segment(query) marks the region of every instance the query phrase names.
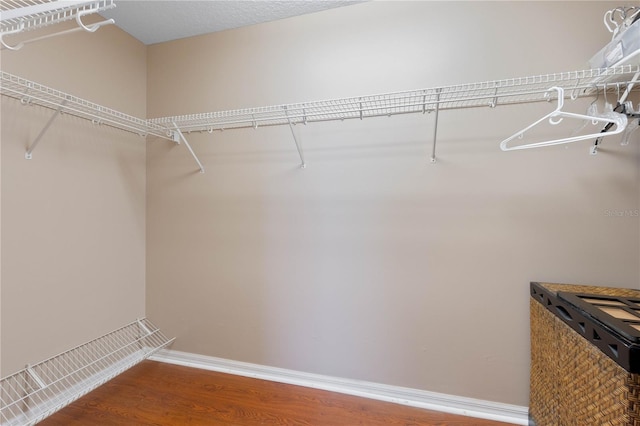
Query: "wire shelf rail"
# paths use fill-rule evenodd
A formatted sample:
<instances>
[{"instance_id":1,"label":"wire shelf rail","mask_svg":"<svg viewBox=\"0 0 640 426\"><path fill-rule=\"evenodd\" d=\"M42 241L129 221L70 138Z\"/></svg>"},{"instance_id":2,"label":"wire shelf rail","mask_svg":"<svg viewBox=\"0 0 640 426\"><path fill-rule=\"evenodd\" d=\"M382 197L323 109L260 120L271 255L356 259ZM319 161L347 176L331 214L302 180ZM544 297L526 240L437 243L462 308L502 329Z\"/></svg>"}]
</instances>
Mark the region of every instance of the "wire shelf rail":
<instances>
[{"instance_id":1,"label":"wire shelf rail","mask_svg":"<svg viewBox=\"0 0 640 426\"><path fill-rule=\"evenodd\" d=\"M634 74L640 72L640 65L625 65L617 67L569 72L458 85L374 95L301 103L167 117L151 119L151 123L171 128L177 127L184 131L206 131L304 123L336 120L355 119L413 113L424 113L438 110L482 107L548 101L549 97L548 90L553 86L562 86L573 99L590 95L601 89L625 88L627 83L631 83Z\"/></svg>"},{"instance_id":2,"label":"wire shelf rail","mask_svg":"<svg viewBox=\"0 0 640 426\"><path fill-rule=\"evenodd\" d=\"M104 106L100 105L34 82L5 72L0 72L0 94L17 99L26 105L38 105L91 121L95 124L102 124L142 136L150 134L160 137L167 138L166 130L161 126L151 123L145 119L138 118Z\"/></svg>"},{"instance_id":3,"label":"wire shelf rail","mask_svg":"<svg viewBox=\"0 0 640 426\"><path fill-rule=\"evenodd\" d=\"M62 1L58 0L3 0L0 4L0 33L5 34L15 34L21 32L42 28L51 25L74 19L80 14L100 12L115 7L114 0L66 0Z\"/></svg>"},{"instance_id":4,"label":"wire shelf rail","mask_svg":"<svg viewBox=\"0 0 640 426\"><path fill-rule=\"evenodd\" d=\"M561 88L566 98L575 99L604 92L625 92L624 98L633 90L640 90L640 64L632 63L613 67L507 79L373 95L214 112L147 119L137 118L5 72L0 72L0 94L18 99L25 105L36 104L55 111L54 115L30 146L25 155L29 160L33 150L54 119L61 112L143 136L150 135L184 144L189 150L203 173L204 168L183 133L246 128L256 128L264 126L289 125L304 168L305 164L302 148L292 126L296 124L397 115L403 114L436 112L436 129L439 110L501 106L554 100L554 93L551 88ZM435 143L438 132L434 131L433 146L431 161L435 162Z\"/></svg>"},{"instance_id":5,"label":"wire shelf rail","mask_svg":"<svg viewBox=\"0 0 640 426\"><path fill-rule=\"evenodd\" d=\"M126 370L147 358L160 349L169 345L175 339L169 339L147 319L143 318L96 339L32 366L28 366L24 369L0 380L0 423L4 426L30 426L42 420Z\"/></svg>"},{"instance_id":6,"label":"wire shelf rail","mask_svg":"<svg viewBox=\"0 0 640 426\"><path fill-rule=\"evenodd\" d=\"M551 86L563 86L568 97L574 98L589 96L601 89L624 89L633 79L633 75L640 72L640 65L624 65L624 66L533 76L373 95L299 103L147 119L141 119L51 88L6 72L0 72L0 94L18 99L24 104L35 104L72 115L143 136L150 135L172 140L176 127L183 131L209 131L337 120L354 119L412 113L424 113L434 111L437 105L440 110L495 106L545 101L549 100L548 92Z\"/></svg>"}]
</instances>

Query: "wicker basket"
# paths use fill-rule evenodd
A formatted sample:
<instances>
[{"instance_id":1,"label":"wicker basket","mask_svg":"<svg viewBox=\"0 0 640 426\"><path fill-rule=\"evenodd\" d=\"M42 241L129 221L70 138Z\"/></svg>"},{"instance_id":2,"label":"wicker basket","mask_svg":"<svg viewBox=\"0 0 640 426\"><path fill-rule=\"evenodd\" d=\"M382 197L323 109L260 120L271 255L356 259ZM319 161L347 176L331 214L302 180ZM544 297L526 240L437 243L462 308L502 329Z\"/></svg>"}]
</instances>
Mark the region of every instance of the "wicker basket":
<instances>
[{"instance_id":1,"label":"wicker basket","mask_svg":"<svg viewBox=\"0 0 640 426\"><path fill-rule=\"evenodd\" d=\"M640 299L640 291L600 287L531 283L530 313L531 317L531 364L529 418L530 425L543 426L640 425L640 377L638 369L638 346L632 342L621 340L621 336L609 325L603 324L597 319L562 299L561 295L565 293L582 293Z\"/></svg>"}]
</instances>

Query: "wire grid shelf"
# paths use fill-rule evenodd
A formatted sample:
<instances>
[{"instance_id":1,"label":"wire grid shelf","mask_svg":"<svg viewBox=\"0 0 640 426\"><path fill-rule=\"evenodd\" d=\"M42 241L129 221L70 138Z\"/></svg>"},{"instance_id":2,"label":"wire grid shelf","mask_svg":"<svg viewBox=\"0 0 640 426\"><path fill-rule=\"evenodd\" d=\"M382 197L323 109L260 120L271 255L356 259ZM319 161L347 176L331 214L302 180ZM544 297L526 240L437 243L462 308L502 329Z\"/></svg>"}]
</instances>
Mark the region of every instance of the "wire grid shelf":
<instances>
[{"instance_id":1,"label":"wire grid shelf","mask_svg":"<svg viewBox=\"0 0 640 426\"><path fill-rule=\"evenodd\" d=\"M35 424L150 356L158 350L170 344L175 339L169 339L147 319L140 319L110 333L18 372L0 380L0 424L4 426L27 426Z\"/></svg>"},{"instance_id":2,"label":"wire grid shelf","mask_svg":"<svg viewBox=\"0 0 640 426\"><path fill-rule=\"evenodd\" d=\"M18 99L25 105L31 105L35 104L81 118L91 120L94 124L105 125L143 136L150 134L168 139L165 129L146 120L134 117L121 112L74 96L5 72L0 72L0 94Z\"/></svg>"},{"instance_id":3,"label":"wire grid shelf","mask_svg":"<svg viewBox=\"0 0 640 426\"><path fill-rule=\"evenodd\" d=\"M115 6L114 0L85 0L79 1L75 0L3 0L0 3L0 33L12 34L16 33L45 27L46 26L63 22L68 20L75 19L78 13L95 13L109 9Z\"/></svg>"},{"instance_id":4,"label":"wire grid shelf","mask_svg":"<svg viewBox=\"0 0 640 426\"><path fill-rule=\"evenodd\" d=\"M554 86L563 86L565 93L573 98L588 96L602 89L626 88L627 83L631 83L634 74L640 72L640 65L625 65L617 67L561 73L509 79L400 92L311 102L177 116L151 119L151 123L164 126L168 129L177 128L186 131L206 131L302 123L363 118L413 113L424 113L436 110L482 107L545 101L550 100L549 89Z\"/></svg>"},{"instance_id":5,"label":"wire grid shelf","mask_svg":"<svg viewBox=\"0 0 640 426\"><path fill-rule=\"evenodd\" d=\"M639 78L640 65L630 64L615 67L533 76L382 94L282 105L148 119L137 118L5 72L0 72L0 94L18 99L25 105L35 104L81 118L143 136L150 135L169 140L175 140L175 131L208 131L280 125L386 116L414 113L425 113L436 110L484 107L546 101L552 100L549 89L554 86L563 87L566 97L577 98L614 90L620 91ZM637 83L635 89L640 87Z\"/></svg>"}]
</instances>

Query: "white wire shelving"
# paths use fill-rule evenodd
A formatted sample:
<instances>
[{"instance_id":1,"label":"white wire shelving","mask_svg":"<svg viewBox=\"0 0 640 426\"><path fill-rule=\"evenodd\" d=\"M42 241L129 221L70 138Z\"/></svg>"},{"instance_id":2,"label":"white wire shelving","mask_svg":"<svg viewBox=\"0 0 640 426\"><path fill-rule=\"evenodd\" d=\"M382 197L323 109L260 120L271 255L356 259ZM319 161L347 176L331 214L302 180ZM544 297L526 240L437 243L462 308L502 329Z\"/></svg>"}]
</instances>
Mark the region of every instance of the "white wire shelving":
<instances>
[{"instance_id":1,"label":"white wire shelving","mask_svg":"<svg viewBox=\"0 0 640 426\"><path fill-rule=\"evenodd\" d=\"M5 72L0 72L0 94L20 100L24 105L37 105L51 109L55 112L51 119L31 144L26 155L30 159L32 152L54 119L60 112L91 121L97 125L104 125L143 136L150 134L164 138L169 138L164 127L154 124L145 119L138 118L40 84Z\"/></svg>"},{"instance_id":2,"label":"white wire shelving","mask_svg":"<svg viewBox=\"0 0 640 426\"><path fill-rule=\"evenodd\" d=\"M114 20L108 20L86 26L81 19L87 15L97 13L115 7L114 0L1 0L0 5L0 44L5 48L12 50L18 50L27 43L80 30L93 32L103 25L113 24ZM12 45L7 42L4 37L46 27L73 19L77 21L79 27L39 37Z\"/></svg>"},{"instance_id":3,"label":"white wire shelving","mask_svg":"<svg viewBox=\"0 0 640 426\"><path fill-rule=\"evenodd\" d=\"M403 114L436 112L431 160L435 163L435 148L437 133L437 118L440 110L485 107L547 101L553 100L553 92L549 91L551 87L563 87L567 98L577 99L604 90L630 91L640 75L640 65L631 64L609 68L586 70L440 87L391 93L291 104L159 118L148 120L154 124L165 126L170 133L175 128L179 132L211 132L218 130L284 125L289 125L301 160L301 167L306 167L301 145L292 127L296 124L386 116ZM203 173L204 169L191 148L187 145ZM186 141L183 135L179 133L180 140Z\"/></svg>"},{"instance_id":4,"label":"white wire shelving","mask_svg":"<svg viewBox=\"0 0 640 426\"><path fill-rule=\"evenodd\" d=\"M305 163L302 147L293 129L293 125L320 122L386 116L435 112L436 120L434 128L432 161L435 161L435 149L438 111L445 110L486 107L493 108L498 106L551 101L556 92L549 90L553 87L561 87L566 98L575 99L603 92L628 92L639 89L640 65L635 63L608 68L585 70L473 83L381 94L299 103L147 119L137 118L5 72L0 73L0 94L21 100L24 105L36 104L55 111L53 116L29 147L26 157L31 159L31 153L52 122L61 112L143 136L148 135L185 144L203 173L205 169L183 134L189 132L210 132L220 130L285 125L290 127L303 167Z\"/></svg>"},{"instance_id":5,"label":"white wire shelving","mask_svg":"<svg viewBox=\"0 0 640 426\"><path fill-rule=\"evenodd\" d=\"M160 349L169 345L175 339L169 339L147 319L140 319L112 332L56 356L26 368L0 380L0 425L5 426L31 426L47 417L121 373L147 358Z\"/></svg>"},{"instance_id":6,"label":"white wire shelving","mask_svg":"<svg viewBox=\"0 0 640 426\"><path fill-rule=\"evenodd\" d=\"M278 125L283 125L336 120L355 119L413 113L423 113L439 110L483 107L545 101L549 101L548 90L554 86L563 86L568 96L574 98L588 96L604 88L613 89L617 87L626 88L627 82L631 82L634 74L640 71L640 65L629 65L614 68L596 69L509 79L364 96L273 106L149 119L149 122L171 128L178 127L183 131L208 131Z\"/></svg>"},{"instance_id":7,"label":"white wire shelving","mask_svg":"<svg viewBox=\"0 0 640 426\"><path fill-rule=\"evenodd\" d=\"M8 34L37 29L74 19L80 14L81 15L88 13L97 13L115 7L114 0L3 0L0 4L0 32Z\"/></svg>"}]
</instances>

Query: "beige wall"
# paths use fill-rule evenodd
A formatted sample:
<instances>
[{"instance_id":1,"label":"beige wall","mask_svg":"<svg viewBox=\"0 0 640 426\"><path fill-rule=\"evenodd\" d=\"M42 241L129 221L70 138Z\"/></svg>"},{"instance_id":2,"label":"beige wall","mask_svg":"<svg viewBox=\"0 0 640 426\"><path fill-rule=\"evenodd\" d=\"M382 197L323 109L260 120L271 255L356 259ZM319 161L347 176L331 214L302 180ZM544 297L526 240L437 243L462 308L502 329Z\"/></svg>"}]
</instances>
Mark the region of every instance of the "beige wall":
<instances>
[{"instance_id":1,"label":"beige wall","mask_svg":"<svg viewBox=\"0 0 640 426\"><path fill-rule=\"evenodd\" d=\"M2 363L0 372L3 376L99 336L144 315L145 261L145 143L140 137L64 115L57 118L33 153L33 160L24 159L26 147L38 134L54 112L43 108L22 106L21 102L2 96L1 161L1 303ZM79 33L28 45L18 52L2 50L2 70L13 73L89 100L141 117L146 117L146 47L115 27L104 27L94 34Z\"/></svg>"},{"instance_id":2,"label":"beige wall","mask_svg":"<svg viewBox=\"0 0 640 426\"><path fill-rule=\"evenodd\" d=\"M533 280L638 287L639 219L606 215L606 211L638 209L638 144L625 147L610 139L597 157L588 155L589 143L510 153L499 152L498 142L550 110L550 105L524 105L492 109L445 111L440 115L437 164L428 163L434 116L420 115L298 126L309 167L301 171L290 129L282 127L186 135L208 171L201 175L185 148L165 141L150 141L147 147L147 314L170 335L178 337L173 349L274 366L523 405L528 403L529 342L528 285ZM583 69L589 59L610 37L600 22L609 2L371 2L336 10L148 47L148 115L152 117L331 98ZM548 136L566 136L572 125ZM590 100L571 107L584 111Z\"/></svg>"},{"instance_id":3,"label":"beige wall","mask_svg":"<svg viewBox=\"0 0 640 426\"><path fill-rule=\"evenodd\" d=\"M428 162L434 116L408 116L297 127L309 166L301 171L290 131L283 127L187 135L208 171L202 176L184 147L150 139L146 148L137 137L65 116L55 122L29 162L23 159L25 148L52 114L3 97L1 105L0 242L1 376L72 347L144 314L177 339L174 349L299 370L524 405L528 397L528 281L542 280L638 287L640 228L637 217L613 217L605 212L640 208L638 146L621 147L611 139L597 157L587 155L588 144L510 153L499 152L498 142L549 110L547 105L528 105L441 113L437 165ZM161 116L330 98L582 69L608 37L601 24L602 13L612 6L609 2L374 2L146 48L114 27L28 45L22 52L1 52L2 69L137 116Z\"/></svg>"}]
</instances>

